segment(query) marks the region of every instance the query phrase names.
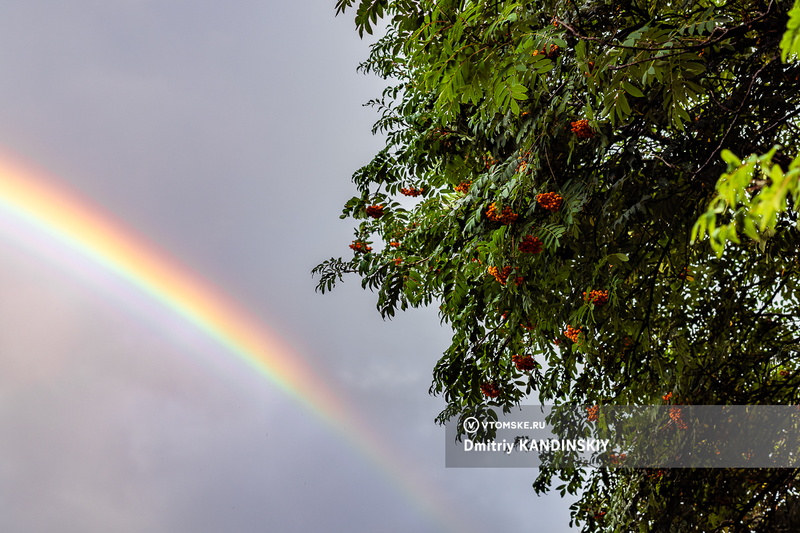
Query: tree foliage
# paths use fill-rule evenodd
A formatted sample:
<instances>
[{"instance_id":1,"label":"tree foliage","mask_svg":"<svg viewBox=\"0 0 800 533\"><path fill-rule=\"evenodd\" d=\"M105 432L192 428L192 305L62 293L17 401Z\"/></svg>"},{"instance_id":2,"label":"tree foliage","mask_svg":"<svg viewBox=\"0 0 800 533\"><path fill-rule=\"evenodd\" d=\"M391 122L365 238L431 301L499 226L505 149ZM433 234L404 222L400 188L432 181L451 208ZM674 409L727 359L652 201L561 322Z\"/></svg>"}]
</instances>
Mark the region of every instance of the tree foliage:
<instances>
[{"instance_id":1,"label":"tree foliage","mask_svg":"<svg viewBox=\"0 0 800 533\"><path fill-rule=\"evenodd\" d=\"M338 0L337 13L354 8L358 33L372 33L381 18L387 27L359 69L387 80L384 94L369 103L381 113L373 131L386 135L386 147L352 177L358 194L346 203L342 216L357 221L351 259L331 259L314 268L324 293L347 273L359 274L364 287L377 291L379 312L389 318L398 310L435 303L453 332L452 343L434 368L431 390L448 402L438 421L514 406L533 395L553 404L800 404L799 315L800 240L795 203L799 192L797 146L800 107L800 63L789 61L800 50L800 8L787 1L735 0L586 0L519 2L503 0ZM585 531L790 531L799 527L795 470L674 470L658 473L628 469L589 471L542 468L533 488L543 492L560 480L559 490L583 494L572 515ZM518 364L529 355L536 364ZM734 154L756 154L741 161Z\"/></svg>"}]
</instances>

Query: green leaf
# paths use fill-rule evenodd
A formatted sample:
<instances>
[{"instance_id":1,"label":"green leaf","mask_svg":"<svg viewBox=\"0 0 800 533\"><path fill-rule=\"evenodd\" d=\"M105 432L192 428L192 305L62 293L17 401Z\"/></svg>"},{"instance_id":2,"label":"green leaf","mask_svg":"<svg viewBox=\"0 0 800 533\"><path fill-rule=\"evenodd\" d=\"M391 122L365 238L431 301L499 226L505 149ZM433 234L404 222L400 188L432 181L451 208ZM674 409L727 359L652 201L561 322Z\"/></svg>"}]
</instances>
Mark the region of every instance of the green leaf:
<instances>
[{"instance_id":1,"label":"green leaf","mask_svg":"<svg viewBox=\"0 0 800 533\"><path fill-rule=\"evenodd\" d=\"M617 97L616 102L618 109L621 109L624 114L620 114L620 118L623 119L631 114L631 109L627 100L627 98L624 93L620 92L621 93L617 93Z\"/></svg>"},{"instance_id":2,"label":"green leaf","mask_svg":"<svg viewBox=\"0 0 800 533\"><path fill-rule=\"evenodd\" d=\"M635 97L644 97L644 94L636 87L627 81L623 81L622 86L627 93Z\"/></svg>"},{"instance_id":3,"label":"green leaf","mask_svg":"<svg viewBox=\"0 0 800 533\"><path fill-rule=\"evenodd\" d=\"M789 12L789 20L787 24L787 28L780 43L781 55L781 59L784 63L790 60L796 60L796 56L800 56L800 0L795 0L792 8Z\"/></svg>"},{"instance_id":4,"label":"green leaf","mask_svg":"<svg viewBox=\"0 0 800 533\"><path fill-rule=\"evenodd\" d=\"M742 165L742 161L737 157L728 149L723 149L720 154L721 158L729 164L729 168L734 167L738 167Z\"/></svg>"}]
</instances>

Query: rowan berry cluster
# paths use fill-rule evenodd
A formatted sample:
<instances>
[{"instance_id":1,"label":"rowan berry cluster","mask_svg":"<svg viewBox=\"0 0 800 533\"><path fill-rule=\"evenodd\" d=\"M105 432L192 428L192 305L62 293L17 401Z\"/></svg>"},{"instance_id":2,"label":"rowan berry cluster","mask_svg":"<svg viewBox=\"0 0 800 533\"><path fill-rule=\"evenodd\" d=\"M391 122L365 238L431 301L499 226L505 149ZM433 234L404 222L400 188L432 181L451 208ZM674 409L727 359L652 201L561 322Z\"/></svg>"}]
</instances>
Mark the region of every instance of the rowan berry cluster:
<instances>
[{"instance_id":1,"label":"rowan berry cluster","mask_svg":"<svg viewBox=\"0 0 800 533\"><path fill-rule=\"evenodd\" d=\"M543 55L549 59L554 59L560 54L560 49L556 44L552 44L544 47L542 50L536 50L531 54L534 56Z\"/></svg>"},{"instance_id":2,"label":"rowan berry cluster","mask_svg":"<svg viewBox=\"0 0 800 533\"><path fill-rule=\"evenodd\" d=\"M526 253L536 254L541 253L543 249L543 245L542 241L538 238L532 235L525 235L522 240L518 247L519 251Z\"/></svg>"},{"instance_id":3,"label":"rowan berry cluster","mask_svg":"<svg viewBox=\"0 0 800 533\"><path fill-rule=\"evenodd\" d=\"M483 156L483 161L486 169L488 170L493 166L498 163L498 160L490 156Z\"/></svg>"},{"instance_id":4,"label":"rowan berry cluster","mask_svg":"<svg viewBox=\"0 0 800 533\"><path fill-rule=\"evenodd\" d=\"M543 208L552 212L556 212L561 208L563 201L563 197L555 192L550 192L546 193L537 194L536 199L537 203Z\"/></svg>"},{"instance_id":5,"label":"rowan berry cluster","mask_svg":"<svg viewBox=\"0 0 800 533\"><path fill-rule=\"evenodd\" d=\"M513 355L512 360L516 366L517 369L521 371L528 371L532 370L536 368L536 364L532 356L528 355Z\"/></svg>"},{"instance_id":6,"label":"rowan berry cluster","mask_svg":"<svg viewBox=\"0 0 800 533\"><path fill-rule=\"evenodd\" d=\"M528 161L531 155L531 151L526 151L521 153L517 160L518 161L517 172L522 173L526 172L529 166Z\"/></svg>"},{"instance_id":7,"label":"rowan berry cluster","mask_svg":"<svg viewBox=\"0 0 800 533\"><path fill-rule=\"evenodd\" d=\"M384 215L384 205L372 205L365 208L365 212L366 210L367 215L373 218L377 219Z\"/></svg>"},{"instance_id":8,"label":"rowan berry cluster","mask_svg":"<svg viewBox=\"0 0 800 533\"><path fill-rule=\"evenodd\" d=\"M597 290L593 290L588 293L584 292L583 294L584 300L593 304L596 306L601 306L606 304L608 300L609 291Z\"/></svg>"},{"instance_id":9,"label":"rowan berry cluster","mask_svg":"<svg viewBox=\"0 0 800 533\"><path fill-rule=\"evenodd\" d=\"M400 189L401 193L406 196L415 197L419 196L424 192L424 188L405 188L405 187Z\"/></svg>"},{"instance_id":10,"label":"rowan berry cluster","mask_svg":"<svg viewBox=\"0 0 800 533\"><path fill-rule=\"evenodd\" d=\"M582 328L574 328L570 325L568 325L564 333L565 336L573 342L576 343L579 341L580 334L582 333Z\"/></svg>"},{"instance_id":11,"label":"rowan berry cluster","mask_svg":"<svg viewBox=\"0 0 800 533\"><path fill-rule=\"evenodd\" d=\"M599 410L599 406L595 405L587 408L587 421L590 422L595 422L598 420Z\"/></svg>"},{"instance_id":12,"label":"rowan berry cluster","mask_svg":"<svg viewBox=\"0 0 800 533\"><path fill-rule=\"evenodd\" d=\"M495 267L488 267L487 271L491 275L500 283L504 285L506 284L508 276L509 276L512 270L512 266L507 266L502 268L502 270Z\"/></svg>"},{"instance_id":13,"label":"rowan berry cluster","mask_svg":"<svg viewBox=\"0 0 800 533\"><path fill-rule=\"evenodd\" d=\"M471 186L472 182L470 181L464 181L454 187L454 191L466 194L469 190Z\"/></svg>"},{"instance_id":14,"label":"rowan berry cluster","mask_svg":"<svg viewBox=\"0 0 800 533\"><path fill-rule=\"evenodd\" d=\"M368 246L365 242L361 241L352 241L354 242L348 246L355 252L360 253L366 253L372 251L372 247Z\"/></svg>"},{"instance_id":15,"label":"rowan berry cluster","mask_svg":"<svg viewBox=\"0 0 800 533\"><path fill-rule=\"evenodd\" d=\"M511 209L510 206L504 206L499 213L496 203L492 203L486 213L487 218L493 221L498 222L504 225L508 225L513 223L517 220L519 215L515 214Z\"/></svg>"},{"instance_id":16,"label":"rowan berry cluster","mask_svg":"<svg viewBox=\"0 0 800 533\"><path fill-rule=\"evenodd\" d=\"M622 344L623 352L625 352L631 348L634 344L634 342L632 338L628 336L625 336L622 341Z\"/></svg>"},{"instance_id":17,"label":"rowan berry cluster","mask_svg":"<svg viewBox=\"0 0 800 533\"><path fill-rule=\"evenodd\" d=\"M402 263L402 257L396 257L394 260L395 265L399 265L398 266Z\"/></svg>"},{"instance_id":18,"label":"rowan berry cluster","mask_svg":"<svg viewBox=\"0 0 800 533\"><path fill-rule=\"evenodd\" d=\"M618 465L622 463L626 459L627 455L623 453L621 454L610 454L609 458L611 463L615 465Z\"/></svg>"},{"instance_id":19,"label":"rowan berry cluster","mask_svg":"<svg viewBox=\"0 0 800 533\"><path fill-rule=\"evenodd\" d=\"M498 382L483 382L480 387L482 393L486 396L492 398L497 398L501 394L501 390L497 383Z\"/></svg>"},{"instance_id":20,"label":"rowan berry cluster","mask_svg":"<svg viewBox=\"0 0 800 533\"><path fill-rule=\"evenodd\" d=\"M586 118L578 121L571 122L571 131L576 134L579 139L587 139L591 138L595 136L595 132L591 126L590 127L589 122Z\"/></svg>"},{"instance_id":21,"label":"rowan berry cluster","mask_svg":"<svg viewBox=\"0 0 800 533\"><path fill-rule=\"evenodd\" d=\"M396 241L392 241L388 244L392 247L394 247L396 248L400 246L400 242Z\"/></svg>"},{"instance_id":22,"label":"rowan berry cluster","mask_svg":"<svg viewBox=\"0 0 800 533\"><path fill-rule=\"evenodd\" d=\"M673 395L673 392L670 392L663 396L662 397L662 401L663 399L664 403L669 403Z\"/></svg>"},{"instance_id":23,"label":"rowan berry cluster","mask_svg":"<svg viewBox=\"0 0 800 533\"><path fill-rule=\"evenodd\" d=\"M670 408L669 413L670 418L675 424L679 429L684 430L688 429L688 426L682 417L682 411L681 407L674 406Z\"/></svg>"}]
</instances>

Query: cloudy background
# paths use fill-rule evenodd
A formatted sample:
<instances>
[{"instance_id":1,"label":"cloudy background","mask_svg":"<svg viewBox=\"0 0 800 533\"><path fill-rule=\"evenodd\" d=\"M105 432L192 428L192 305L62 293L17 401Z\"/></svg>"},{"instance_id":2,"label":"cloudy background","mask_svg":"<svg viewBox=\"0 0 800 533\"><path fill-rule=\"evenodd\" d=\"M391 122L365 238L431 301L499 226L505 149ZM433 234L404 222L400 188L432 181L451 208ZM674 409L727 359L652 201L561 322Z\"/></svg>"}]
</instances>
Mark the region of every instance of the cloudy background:
<instances>
[{"instance_id":1,"label":"cloudy background","mask_svg":"<svg viewBox=\"0 0 800 533\"><path fill-rule=\"evenodd\" d=\"M348 254L352 227L337 217L352 191L349 175L381 147L369 132L376 115L360 104L380 93L381 81L356 74L355 67L367 54L367 44L357 38L350 16L334 18L333 1L210 0L6 0L0 8L0 147L31 161L239 303L306 359L325 383L356 410L383 444L393 466L416 479L416 496L398 484L392 471L366 459L355 446L199 331L99 267L0 214L0 530L14 532L382 532L434 532L455 530L460 519L477 531L568 531L568 504L556 495L537 499L530 487L535 470L444 469L444 430L432 422L444 403L427 395L432 366L450 338L432 310L417 310L383 323L374 307L374 297L353 278L326 296L314 294L310 268L328 257ZM421 513L414 500L436 493L437 512Z\"/></svg>"}]
</instances>

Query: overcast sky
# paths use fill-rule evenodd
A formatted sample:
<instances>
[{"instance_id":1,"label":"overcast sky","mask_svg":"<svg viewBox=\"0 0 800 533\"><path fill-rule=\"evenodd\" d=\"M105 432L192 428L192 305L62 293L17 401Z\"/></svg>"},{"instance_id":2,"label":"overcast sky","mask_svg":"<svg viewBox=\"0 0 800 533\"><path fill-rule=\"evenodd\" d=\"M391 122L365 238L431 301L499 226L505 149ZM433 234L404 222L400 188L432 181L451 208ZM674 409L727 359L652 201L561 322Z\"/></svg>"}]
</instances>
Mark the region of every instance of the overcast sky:
<instances>
[{"instance_id":1,"label":"overcast sky","mask_svg":"<svg viewBox=\"0 0 800 533\"><path fill-rule=\"evenodd\" d=\"M6 0L0 16L0 147L31 161L240 304L302 356L334 392L354 407L386 448L385 457L417 480L417 497L397 485L392 472L366 459L359 449L203 333L97 265L0 215L0 530L13 532L118 533L307 532L441 532L463 520L476 531L567 532L568 503L556 495L537 499L531 488L535 470L444 469L444 430L432 422L445 403L428 395L432 368L450 338L432 310L416 310L384 323L375 309L375 295L362 291L355 277L325 296L314 293L310 269L325 258L350 254L351 222L338 220L342 204L354 193L349 176L382 146L369 132L376 115L360 104L380 93L382 82L354 72L368 45L358 39L350 16L334 18L333 1L210 0ZM421 512L413 501L427 492L441 499L434 514Z\"/></svg>"}]
</instances>

